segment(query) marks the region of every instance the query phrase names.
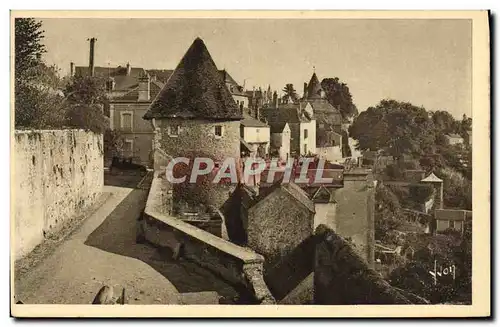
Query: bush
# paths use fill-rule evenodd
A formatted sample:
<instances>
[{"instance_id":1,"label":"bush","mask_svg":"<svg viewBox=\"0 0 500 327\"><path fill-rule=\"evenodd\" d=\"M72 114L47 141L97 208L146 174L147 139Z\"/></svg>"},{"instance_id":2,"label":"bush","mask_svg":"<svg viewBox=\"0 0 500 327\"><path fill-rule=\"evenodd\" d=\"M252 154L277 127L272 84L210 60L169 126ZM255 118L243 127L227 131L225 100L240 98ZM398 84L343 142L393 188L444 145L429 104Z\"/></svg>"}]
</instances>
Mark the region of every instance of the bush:
<instances>
[{"instance_id":1,"label":"bush","mask_svg":"<svg viewBox=\"0 0 500 327\"><path fill-rule=\"evenodd\" d=\"M434 189L431 185L423 184L411 184L409 187L409 196L413 202L415 202L421 204L427 201L431 198L434 193Z\"/></svg>"},{"instance_id":2,"label":"bush","mask_svg":"<svg viewBox=\"0 0 500 327\"><path fill-rule=\"evenodd\" d=\"M386 176L387 176L392 180L403 180L404 178L404 169L401 168L401 167L396 164L391 164L386 166L385 172Z\"/></svg>"},{"instance_id":3,"label":"bush","mask_svg":"<svg viewBox=\"0 0 500 327\"><path fill-rule=\"evenodd\" d=\"M69 127L85 129L86 130L90 130L96 133L104 133L108 125L108 121L104 115L101 108L97 105L91 106L87 106L77 105L68 108L67 113L67 124Z\"/></svg>"},{"instance_id":4,"label":"bush","mask_svg":"<svg viewBox=\"0 0 500 327\"><path fill-rule=\"evenodd\" d=\"M104 148L104 154L105 158L110 159L116 157L120 155L123 148L123 143L124 141L122 136L119 131L108 129L105 130L103 138Z\"/></svg>"},{"instance_id":5,"label":"bush","mask_svg":"<svg viewBox=\"0 0 500 327\"><path fill-rule=\"evenodd\" d=\"M375 194L375 199L377 206L381 206L385 209L393 213L397 213L401 208L398 198L390 189L381 183L378 183Z\"/></svg>"},{"instance_id":6,"label":"bush","mask_svg":"<svg viewBox=\"0 0 500 327\"><path fill-rule=\"evenodd\" d=\"M400 211L401 207L397 197L391 192L391 190L381 183L378 183L375 194L376 207L375 214L375 238L379 240L385 240L387 237L390 231L397 229L400 225L401 213Z\"/></svg>"},{"instance_id":7,"label":"bush","mask_svg":"<svg viewBox=\"0 0 500 327\"><path fill-rule=\"evenodd\" d=\"M26 83L17 83L15 89L15 127L18 129L28 128L35 129L57 129L63 127L66 121L64 108L62 108L62 97L59 95Z\"/></svg>"},{"instance_id":8,"label":"bush","mask_svg":"<svg viewBox=\"0 0 500 327\"><path fill-rule=\"evenodd\" d=\"M401 163L402 169L407 170L413 170L420 169L420 166L418 161L416 160L409 160Z\"/></svg>"},{"instance_id":9,"label":"bush","mask_svg":"<svg viewBox=\"0 0 500 327\"><path fill-rule=\"evenodd\" d=\"M403 201L409 197L409 191L408 187L397 185L390 185L388 187L393 194L397 197L400 202Z\"/></svg>"}]
</instances>

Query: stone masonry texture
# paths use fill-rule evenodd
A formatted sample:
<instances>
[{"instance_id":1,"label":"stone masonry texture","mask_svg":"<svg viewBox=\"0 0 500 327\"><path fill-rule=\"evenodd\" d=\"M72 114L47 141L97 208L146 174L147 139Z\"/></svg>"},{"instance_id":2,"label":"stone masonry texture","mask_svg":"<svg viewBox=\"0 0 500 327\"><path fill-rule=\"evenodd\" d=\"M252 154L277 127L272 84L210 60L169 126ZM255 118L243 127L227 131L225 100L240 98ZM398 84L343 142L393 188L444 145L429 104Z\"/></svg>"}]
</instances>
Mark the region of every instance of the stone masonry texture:
<instances>
[{"instance_id":1,"label":"stone masonry texture","mask_svg":"<svg viewBox=\"0 0 500 327\"><path fill-rule=\"evenodd\" d=\"M12 173L15 181L14 186L13 202L15 219L15 259L19 259L29 252L49 234L57 231L61 226L92 205L101 193L103 185L103 140L101 135L81 130L46 130L42 131L15 131L14 158Z\"/></svg>"}]
</instances>

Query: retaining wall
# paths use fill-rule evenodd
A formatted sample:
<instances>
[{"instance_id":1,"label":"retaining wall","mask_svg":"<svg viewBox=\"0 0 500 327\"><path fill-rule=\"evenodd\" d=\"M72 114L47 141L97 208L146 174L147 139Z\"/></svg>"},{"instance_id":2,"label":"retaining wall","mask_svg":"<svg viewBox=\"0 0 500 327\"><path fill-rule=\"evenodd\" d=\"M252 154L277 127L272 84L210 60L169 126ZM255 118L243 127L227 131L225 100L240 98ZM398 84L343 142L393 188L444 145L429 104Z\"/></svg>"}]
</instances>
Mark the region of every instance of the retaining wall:
<instances>
[{"instance_id":1,"label":"retaining wall","mask_svg":"<svg viewBox=\"0 0 500 327\"><path fill-rule=\"evenodd\" d=\"M170 186L166 180L156 175L153 179L143 218L140 223L146 240L158 246L170 248L175 254L192 261L209 270L232 284L242 286L252 294L253 299L256 303L269 304L276 303L263 280L263 270L264 258L252 250L238 246L234 244L172 216L163 208L167 207L163 202Z\"/></svg>"}]
</instances>

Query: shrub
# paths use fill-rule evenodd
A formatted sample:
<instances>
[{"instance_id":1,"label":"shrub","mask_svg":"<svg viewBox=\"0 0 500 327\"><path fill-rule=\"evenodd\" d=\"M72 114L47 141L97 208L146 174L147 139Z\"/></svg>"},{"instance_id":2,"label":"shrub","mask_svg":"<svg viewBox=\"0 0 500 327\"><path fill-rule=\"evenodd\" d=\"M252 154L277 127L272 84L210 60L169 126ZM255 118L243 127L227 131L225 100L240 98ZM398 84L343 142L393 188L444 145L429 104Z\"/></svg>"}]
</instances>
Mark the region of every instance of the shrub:
<instances>
[{"instance_id":1,"label":"shrub","mask_svg":"<svg viewBox=\"0 0 500 327\"><path fill-rule=\"evenodd\" d=\"M97 106L98 105L90 106L76 105L68 108L67 113L67 125L74 128L81 128L86 130L90 130L96 133L104 133L108 125L108 121L103 114L101 107Z\"/></svg>"},{"instance_id":2,"label":"shrub","mask_svg":"<svg viewBox=\"0 0 500 327\"><path fill-rule=\"evenodd\" d=\"M387 237L389 232L398 228L400 225L401 212L400 211L401 207L397 196L392 193L391 190L381 183L378 183L375 194L376 207L375 216L375 238L379 240L385 240Z\"/></svg>"},{"instance_id":3,"label":"shrub","mask_svg":"<svg viewBox=\"0 0 500 327\"><path fill-rule=\"evenodd\" d=\"M416 160L410 160L402 162L401 167L402 165L402 169L407 170L413 170L420 169L420 166L418 161Z\"/></svg>"},{"instance_id":4,"label":"shrub","mask_svg":"<svg viewBox=\"0 0 500 327\"><path fill-rule=\"evenodd\" d=\"M378 183L376 188L375 199L377 206L383 206L387 210L394 213L401 209L401 207L397 196L387 187L381 183Z\"/></svg>"},{"instance_id":5,"label":"shrub","mask_svg":"<svg viewBox=\"0 0 500 327\"><path fill-rule=\"evenodd\" d=\"M399 166L396 164L390 164L389 166L388 164L385 170L385 173L390 179L395 180L403 180L404 178L404 169L403 169Z\"/></svg>"},{"instance_id":6,"label":"shrub","mask_svg":"<svg viewBox=\"0 0 500 327\"><path fill-rule=\"evenodd\" d=\"M429 200L434 193L434 189L431 185L423 184L411 184L409 187L409 196L413 202L420 203L420 204L425 202Z\"/></svg>"},{"instance_id":7,"label":"shrub","mask_svg":"<svg viewBox=\"0 0 500 327\"><path fill-rule=\"evenodd\" d=\"M61 105L62 103L62 97L54 92L50 92L40 87L24 83L17 83L15 89L15 126L19 129L25 128L38 129L56 129L64 126L65 120L65 112Z\"/></svg>"},{"instance_id":8,"label":"shrub","mask_svg":"<svg viewBox=\"0 0 500 327\"><path fill-rule=\"evenodd\" d=\"M103 137L104 149L104 155L107 159L115 157L120 155L123 147L123 138L121 134L117 131L116 130L112 130L108 129L106 129Z\"/></svg>"}]
</instances>

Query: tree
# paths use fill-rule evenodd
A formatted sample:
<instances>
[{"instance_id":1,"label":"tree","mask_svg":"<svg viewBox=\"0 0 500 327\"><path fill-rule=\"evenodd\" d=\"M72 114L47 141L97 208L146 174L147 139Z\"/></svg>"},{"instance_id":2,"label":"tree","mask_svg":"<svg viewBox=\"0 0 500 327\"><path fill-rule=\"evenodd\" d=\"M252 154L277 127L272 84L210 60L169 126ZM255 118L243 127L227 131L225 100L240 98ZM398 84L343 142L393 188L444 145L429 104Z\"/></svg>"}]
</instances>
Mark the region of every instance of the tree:
<instances>
[{"instance_id":1,"label":"tree","mask_svg":"<svg viewBox=\"0 0 500 327\"><path fill-rule=\"evenodd\" d=\"M398 228L401 224L401 205L396 195L389 189L381 183L378 183L375 192L375 199L376 203L375 214L375 239L377 240L386 241L389 232Z\"/></svg>"},{"instance_id":2,"label":"tree","mask_svg":"<svg viewBox=\"0 0 500 327\"><path fill-rule=\"evenodd\" d=\"M16 81L21 78L27 79L30 78L35 78L37 75L34 70L42 63L42 56L46 51L45 47L41 42L44 37L42 28L42 23L32 18L15 18L15 70Z\"/></svg>"},{"instance_id":3,"label":"tree","mask_svg":"<svg viewBox=\"0 0 500 327\"><path fill-rule=\"evenodd\" d=\"M441 133L439 135L455 133L458 133L458 129L459 125L458 123L450 113L446 111L436 111L432 113L432 118L436 131L438 131Z\"/></svg>"},{"instance_id":4,"label":"tree","mask_svg":"<svg viewBox=\"0 0 500 327\"><path fill-rule=\"evenodd\" d=\"M357 108L353 102L351 93L347 84L340 82L338 77L333 78L326 78L322 80L321 85L325 92L326 98L330 104L334 107L339 109L342 115L343 119L347 120L354 117L358 114Z\"/></svg>"},{"instance_id":5,"label":"tree","mask_svg":"<svg viewBox=\"0 0 500 327\"><path fill-rule=\"evenodd\" d=\"M441 169L437 170L437 174L443 181L443 189L444 203L447 207L458 208L462 208L468 210L472 210L472 182L464 177L461 173L449 167L446 167Z\"/></svg>"},{"instance_id":6,"label":"tree","mask_svg":"<svg viewBox=\"0 0 500 327\"><path fill-rule=\"evenodd\" d=\"M425 153L432 152L434 145L434 130L433 123L425 109L421 107L417 107L407 102L400 102L393 100L383 100L375 107L370 107L359 115L354 121L349 130L350 135L358 141L358 149L363 150L377 150L382 149L395 158L398 162L402 162L403 155L407 154L415 156L420 156Z\"/></svg>"},{"instance_id":7,"label":"tree","mask_svg":"<svg viewBox=\"0 0 500 327\"><path fill-rule=\"evenodd\" d=\"M98 133L103 133L108 127L108 120L104 113L104 106L107 100L103 79L89 76L83 77L76 76L72 78L64 90L65 98L65 104L67 108L67 115L68 125L72 127L88 129Z\"/></svg>"},{"instance_id":8,"label":"tree","mask_svg":"<svg viewBox=\"0 0 500 327\"><path fill-rule=\"evenodd\" d=\"M39 129L50 128L59 128L64 122L64 116L61 105L62 97L58 89L60 80L55 66L47 66L42 60L42 55L46 52L45 47L41 42L43 38L43 30L41 30L42 23L32 18L17 18L15 21L15 37L14 41L15 45L14 62L15 69L14 73L15 77L15 124L16 128L35 128Z\"/></svg>"},{"instance_id":9,"label":"tree","mask_svg":"<svg viewBox=\"0 0 500 327\"><path fill-rule=\"evenodd\" d=\"M294 90L293 84L286 84L283 90L284 94L282 97L282 100L286 103L290 103L288 102L294 103L298 101L298 96L295 89Z\"/></svg>"}]
</instances>

